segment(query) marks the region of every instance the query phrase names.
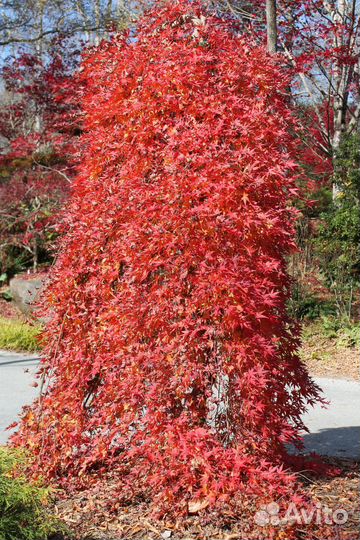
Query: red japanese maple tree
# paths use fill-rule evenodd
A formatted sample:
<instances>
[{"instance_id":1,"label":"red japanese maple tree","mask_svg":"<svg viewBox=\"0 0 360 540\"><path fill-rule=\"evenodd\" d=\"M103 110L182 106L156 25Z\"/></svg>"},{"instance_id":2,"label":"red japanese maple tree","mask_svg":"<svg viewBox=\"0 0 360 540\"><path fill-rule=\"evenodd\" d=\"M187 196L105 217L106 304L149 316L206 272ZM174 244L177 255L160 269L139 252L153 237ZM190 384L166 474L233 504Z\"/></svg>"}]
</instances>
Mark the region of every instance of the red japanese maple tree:
<instances>
[{"instance_id":1,"label":"red japanese maple tree","mask_svg":"<svg viewBox=\"0 0 360 540\"><path fill-rule=\"evenodd\" d=\"M34 469L64 485L77 485L110 470L118 485L118 497L132 500L140 495L173 510L184 509L189 502L201 500L203 505L235 499L249 493L269 498L289 492L294 477L282 470L286 443L297 442L303 426L301 415L319 395L298 355L298 330L285 311L290 289L285 258L294 248L295 212L291 205L298 171L292 157L294 124L287 93L288 78L264 49L240 37L232 25L203 11L199 3L183 1L152 8L142 20L135 35L122 35L102 45L84 61L81 76L86 89L83 100L86 130L82 137L85 155L67 212L67 230L47 297L53 317L47 328L48 345L41 369L46 382L42 396L24 415L16 441L28 447L35 457Z\"/></svg>"}]
</instances>

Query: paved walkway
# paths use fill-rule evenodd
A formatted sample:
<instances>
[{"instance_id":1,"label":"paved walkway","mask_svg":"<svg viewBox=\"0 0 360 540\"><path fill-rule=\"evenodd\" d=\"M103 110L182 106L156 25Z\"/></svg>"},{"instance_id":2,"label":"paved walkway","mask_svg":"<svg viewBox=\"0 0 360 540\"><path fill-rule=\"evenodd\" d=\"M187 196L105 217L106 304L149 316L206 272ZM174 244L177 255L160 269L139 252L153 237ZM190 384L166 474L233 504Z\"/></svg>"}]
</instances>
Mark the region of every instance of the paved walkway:
<instances>
[{"instance_id":1,"label":"paved walkway","mask_svg":"<svg viewBox=\"0 0 360 540\"><path fill-rule=\"evenodd\" d=\"M330 403L327 409L322 409L319 405L308 411L304 418L304 422L310 430L310 434L305 435L304 440L306 450L313 451L323 455L360 459L360 383L356 381L351 381L343 379L315 378L316 381L322 389L326 398Z\"/></svg>"},{"instance_id":2,"label":"paved walkway","mask_svg":"<svg viewBox=\"0 0 360 540\"><path fill-rule=\"evenodd\" d=\"M306 450L332 456L354 458L360 459L360 383L341 379L317 378L316 382L321 386L327 399L331 402L328 409L324 409L318 406L310 410L305 417L305 422L311 433L304 436ZM39 391L31 385L38 362L35 355L30 356L0 351L0 444L5 444L10 431L5 431L6 427L15 420L23 405L31 402Z\"/></svg>"},{"instance_id":3,"label":"paved walkway","mask_svg":"<svg viewBox=\"0 0 360 540\"><path fill-rule=\"evenodd\" d=\"M5 431L6 427L16 420L18 414L21 410L23 405L30 403L36 397L38 390L31 385L38 363L37 356L33 355L26 355L0 351L0 445L5 443L11 431Z\"/></svg>"}]
</instances>

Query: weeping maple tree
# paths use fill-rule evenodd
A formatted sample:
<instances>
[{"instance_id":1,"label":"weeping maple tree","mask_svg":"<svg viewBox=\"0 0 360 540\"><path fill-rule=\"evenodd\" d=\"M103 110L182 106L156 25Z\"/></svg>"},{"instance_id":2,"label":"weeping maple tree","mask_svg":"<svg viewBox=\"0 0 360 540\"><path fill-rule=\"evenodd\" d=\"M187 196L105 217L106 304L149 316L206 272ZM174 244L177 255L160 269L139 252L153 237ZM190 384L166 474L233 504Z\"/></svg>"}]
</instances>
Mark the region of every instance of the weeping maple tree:
<instances>
[{"instance_id":1,"label":"weeping maple tree","mask_svg":"<svg viewBox=\"0 0 360 540\"><path fill-rule=\"evenodd\" d=\"M35 470L63 485L77 486L110 472L118 487L118 497L132 501L140 496L178 512L197 501L203 507L251 494L269 498L293 491L293 477L283 470L287 443L299 443L303 412L318 399L318 391L298 356L298 330L285 311L290 285L285 258L294 248L294 226L296 215L290 201L296 194L297 166L292 158L294 121L289 106L287 77L265 50L241 37L234 25L205 12L199 3L183 1L156 6L144 16L135 34L122 35L102 44L84 60L81 72L84 111L83 160L64 219L67 229L46 298L52 315L46 332L47 346L42 364L43 396L25 411L16 441L32 450Z\"/></svg>"}]
</instances>

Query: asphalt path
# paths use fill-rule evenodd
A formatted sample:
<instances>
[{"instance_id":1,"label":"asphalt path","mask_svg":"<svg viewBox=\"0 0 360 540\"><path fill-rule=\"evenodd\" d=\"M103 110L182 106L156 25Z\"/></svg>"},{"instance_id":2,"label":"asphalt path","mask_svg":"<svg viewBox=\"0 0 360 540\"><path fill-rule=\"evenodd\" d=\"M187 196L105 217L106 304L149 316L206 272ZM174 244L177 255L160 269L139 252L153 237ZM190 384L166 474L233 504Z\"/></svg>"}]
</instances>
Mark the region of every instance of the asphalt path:
<instances>
[{"instance_id":1,"label":"asphalt path","mask_svg":"<svg viewBox=\"0 0 360 540\"><path fill-rule=\"evenodd\" d=\"M319 454L337 457L354 458L360 460L360 383L357 381L342 379L316 378L315 380L322 389L326 399L331 402L326 410L317 405L309 411L304 417L304 421L310 432L304 437L305 449L308 451L313 451Z\"/></svg>"},{"instance_id":2,"label":"asphalt path","mask_svg":"<svg viewBox=\"0 0 360 540\"><path fill-rule=\"evenodd\" d=\"M0 351L0 444L4 444L13 430L5 430L9 425L18 419L18 415L22 409L23 405L31 403L38 393L38 389L30 385L34 382L34 377L38 364L38 357L35 355L25 355L11 352Z\"/></svg>"}]
</instances>

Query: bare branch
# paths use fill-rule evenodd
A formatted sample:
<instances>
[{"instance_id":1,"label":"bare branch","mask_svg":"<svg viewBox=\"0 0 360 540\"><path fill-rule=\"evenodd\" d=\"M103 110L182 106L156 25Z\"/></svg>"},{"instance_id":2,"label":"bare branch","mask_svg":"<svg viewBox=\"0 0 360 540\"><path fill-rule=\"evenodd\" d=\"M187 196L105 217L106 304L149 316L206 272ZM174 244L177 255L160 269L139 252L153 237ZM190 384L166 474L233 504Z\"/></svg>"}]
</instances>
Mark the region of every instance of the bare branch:
<instances>
[{"instance_id":1,"label":"bare branch","mask_svg":"<svg viewBox=\"0 0 360 540\"><path fill-rule=\"evenodd\" d=\"M64 178L70 183L71 183L71 179L62 171L55 168L50 167L43 164L35 160L33 160L34 163L44 169L51 171L60 175Z\"/></svg>"},{"instance_id":2,"label":"bare branch","mask_svg":"<svg viewBox=\"0 0 360 540\"><path fill-rule=\"evenodd\" d=\"M0 46L5 46L14 43L33 43L41 40L45 37L49 35L59 34L60 32L66 35L71 35L80 32L87 32L98 31L102 26L93 26L91 27L76 27L66 32L57 28L52 29L41 32L38 36L30 38L18 38L14 37L4 41L0 41Z\"/></svg>"}]
</instances>

